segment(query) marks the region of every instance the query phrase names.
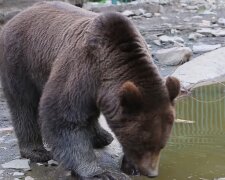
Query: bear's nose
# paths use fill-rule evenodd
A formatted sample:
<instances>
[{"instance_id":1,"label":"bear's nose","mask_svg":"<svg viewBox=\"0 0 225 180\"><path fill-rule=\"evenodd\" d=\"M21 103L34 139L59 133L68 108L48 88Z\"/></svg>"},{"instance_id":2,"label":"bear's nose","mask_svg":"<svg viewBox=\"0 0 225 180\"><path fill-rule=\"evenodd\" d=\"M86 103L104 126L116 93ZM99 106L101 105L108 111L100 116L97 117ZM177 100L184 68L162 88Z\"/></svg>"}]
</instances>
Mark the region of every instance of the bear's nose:
<instances>
[{"instance_id":1,"label":"bear's nose","mask_svg":"<svg viewBox=\"0 0 225 180\"><path fill-rule=\"evenodd\" d=\"M149 170L147 176L151 178L157 177L158 175L158 170Z\"/></svg>"}]
</instances>

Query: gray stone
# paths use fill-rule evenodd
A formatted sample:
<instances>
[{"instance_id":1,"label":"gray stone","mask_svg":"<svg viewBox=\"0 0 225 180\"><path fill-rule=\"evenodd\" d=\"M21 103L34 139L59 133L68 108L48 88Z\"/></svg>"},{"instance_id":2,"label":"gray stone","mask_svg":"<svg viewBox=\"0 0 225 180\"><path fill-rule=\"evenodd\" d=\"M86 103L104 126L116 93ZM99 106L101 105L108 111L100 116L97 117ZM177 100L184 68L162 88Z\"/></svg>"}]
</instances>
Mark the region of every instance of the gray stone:
<instances>
[{"instance_id":1,"label":"gray stone","mask_svg":"<svg viewBox=\"0 0 225 180\"><path fill-rule=\"evenodd\" d=\"M223 29L218 28L218 29L204 28L201 29L196 32L207 35L212 35L217 37L224 36L225 36L225 30Z\"/></svg>"},{"instance_id":2,"label":"gray stone","mask_svg":"<svg viewBox=\"0 0 225 180\"><path fill-rule=\"evenodd\" d=\"M158 51L154 53L154 55L161 64L166 65L172 65L170 66L182 64L188 61L189 61L190 57L192 56L192 52L190 48L186 47L176 47L172 48L159 50Z\"/></svg>"},{"instance_id":3,"label":"gray stone","mask_svg":"<svg viewBox=\"0 0 225 180\"><path fill-rule=\"evenodd\" d=\"M0 177L4 172L4 170L0 170Z\"/></svg>"},{"instance_id":4,"label":"gray stone","mask_svg":"<svg viewBox=\"0 0 225 180\"><path fill-rule=\"evenodd\" d=\"M143 17L147 18L151 18L153 16L152 13L145 13L144 15L143 13Z\"/></svg>"},{"instance_id":5,"label":"gray stone","mask_svg":"<svg viewBox=\"0 0 225 180\"><path fill-rule=\"evenodd\" d=\"M134 14L138 16L142 16L141 15L145 14L145 10L143 9L137 9L139 10L134 10Z\"/></svg>"},{"instance_id":6,"label":"gray stone","mask_svg":"<svg viewBox=\"0 0 225 180\"><path fill-rule=\"evenodd\" d=\"M185 41L180 37L174 36L172 37L165 35L161 36L159 38L161 42L179 42L183 43Z\"/></svg>"},{"instance_id":7,"label":"gray stone","mask_svg":"<svg viewBox=\"0 0 225 180\"><path fill-rule=\"evenodd\" d=\"M14 171L13 176L24 176L24 173L22 172L15 172Z\"/></svg>"},{"instance_id":8,"label":"gray stone","mask_svg":"<svg viewBox=\"0 0 225 180\"><path fill-rule=\"evenodd\" d=\"M13 160L9 162L2 164L2 167L6 169L30 169L29 162L30 164L30 160L28 159L16 159L18 160Z\"/></svg>"},{"instance_id":9,"label":"gray stone","mask_svg":"<svg viewBox=\"0 0 225 180\"><path fill-rule=\"evenodd\" d=\"M205 36L199 33L191 33L188 38L189 40L193 40L194 41L198 39L199 38L204 37Z\"/></svg>"},{"instance_id":10,"label":"gray stone","mask_svg":"<svg viewBox=\"0 0 225 180\"><path fill-rule=\"evenodd\" d=\"M218 22L218 24L225 26L225 18L219 18L217 22Z\"/></svg>"},{"instance_id":11,"label":"gray stone","mask_svg":"<svg viewBox=\"0 0 225 180\"><path fill-rule=\"evenodd\" d=\"M156 43L157 46L161 46L162 45L160 40L155 40L153 41L155 45Z\"/></svg>"},{"instance_id":12,"label":"gray stone","mask_svg":"<svg viewBox=\"0 0 225 180\"><path fill-rule=\"evenodd\" d=\"M134 12L129 10L126 10L122 12L123 15L128 17L135 16L135 13Z\"/></svg>"},{"instance_id":13,"label":"gray stone","mask_svg":"<svg viewBox=\"0 0 225 180\"><path fill-rule=\"evenodd\" d=\"M30 176L28 176L24 178L26 179L24 180L33 180L35 179Z\"/></svg>"},{"instance_id":14,"label":"gray stone","mask_svg":"<svg viewBox=\"0 0 225 180\"><path fill-rule=\"evenodd\" d=\"M221 44L211 45L203 44L199 44L201 45L194 45L193 48L193 52L195 53L199 53L211 51L217 49L221 47Z\"/></svg>"},{"instance_id":15,"label":"gray stone","mask_svg":"<svg viewBox=\"0 0 225 180\"><path fill-rule=\"evenodd\" d=\"M171 75L177 77L181 82L182 86L186 89L192 88L194 86L199 83L207 83L209 84L213 82L213 80L218 79L222 77L225 77L225 70L224 72L225 67L225 63L224 59L225 55L225 47L218 49L204 54L188 62L177 68L173 74Z\"/></svg>"},{"instance_id":16,"label":"gray stone","mask_svg":"<svg viewBox=\"0 0 225 180\"><path fill-rule=\"evenodd\" d=\"M198 10L200 8L197 6L186 6L186 9L191 10Z\"/></svg>"}]
</instances>

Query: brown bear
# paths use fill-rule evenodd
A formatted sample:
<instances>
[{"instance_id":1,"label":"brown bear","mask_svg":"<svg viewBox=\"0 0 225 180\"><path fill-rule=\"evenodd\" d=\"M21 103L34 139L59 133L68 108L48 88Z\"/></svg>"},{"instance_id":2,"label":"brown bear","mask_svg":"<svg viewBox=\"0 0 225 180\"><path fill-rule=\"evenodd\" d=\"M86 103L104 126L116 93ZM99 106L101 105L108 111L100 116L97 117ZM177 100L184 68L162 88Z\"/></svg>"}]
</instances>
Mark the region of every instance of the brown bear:
<instances>
[{"instance_id":1,"label":"brown bear","mask_svg":"<svg viewBox=\"0 0 225 180\"><path fill-rule=\"evenodd\" d=\"M180 84L176 78L170 77L165 81L161 78L158 71L151 58L149 51L143 38L130 20L118 13L110 13L96 14L62 2L44 2L38 3L18 14L5 25L0 36L0 66L2 86L10 108L13 124L18 140L21 156L36 161L46 161L53 157L66 168L84 178L117 179L127 179L126 174L118 178L117 173L110 172L99 166L93 148L101 148L111 143L112 137L109 133L102 129L98 123L98 119L100 112L104 114L110 127L115 134L122 146L126 159L144 175L151 177L158 176L159 153L166 143L170 134L174 119L174 100L180 91ZM43 145L43 140L49 145L51 152L46 151Z\"/></svg>"}]
</instances>

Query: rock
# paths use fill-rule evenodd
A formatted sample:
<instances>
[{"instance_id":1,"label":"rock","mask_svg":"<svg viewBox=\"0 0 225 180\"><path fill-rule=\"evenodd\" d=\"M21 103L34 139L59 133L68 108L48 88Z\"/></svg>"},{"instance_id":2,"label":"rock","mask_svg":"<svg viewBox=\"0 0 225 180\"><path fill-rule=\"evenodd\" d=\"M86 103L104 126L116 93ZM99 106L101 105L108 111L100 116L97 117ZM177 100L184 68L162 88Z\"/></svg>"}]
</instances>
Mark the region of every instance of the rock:
<instances>
[{"instance_id":1,"label":"rock","mask_svg":"<svg viewBox=\"0 0 225 180\"><path fill-rule=\"evenodd\" d=\"M213 80L218 79L222 77L225 77L225 70L224 72L225 67L225 63L224 59L225 55L225 47L218 49L204 54L188 62L177 68L173 74L171 75L177 77L181 82L183 88L188 89L194 86L198 83L206 82L210 84L210 82L213 82Z\"/></svg>"},{"instance_id":2,"label":"rock","mask_svg":"<svg viewBox=\"0 0 225 180\"><path fill-rule=\"evenodd\" d=\"M24 180L33 180L35 179L30 176L28 176L24 178L26 179Z\"/></svg>"},{"instance_id":3,"label":"rock","mask_svg":"<svg viewBox=\"0 0 225 180\"><path fill-rule=\"evenodd\" d=\"M153 41L155 45L156 43L157 46L161 46L161 41L159 40L155 40Z\"/></svg>"},{"instance_id":4,"label":"rock","mask_svg":"<svg viewBox=\"0 0 225 180\"><path fill-rule=\"evenodd\" d=\"M182 64L189 60L192 55L192 52L190 48L186 47L176 47L172 48L159 50L158 51L154 53L154 57L156 57L161 64L166 65L172 65L170 66Z\"/></svg>"},{"instance_id":5,"label":"rock","mask_svg":"<svg viewBox=\"0 0 225 180\"><path fill-rule=\"evenodd\" d=\"M4 1L5 0L0 0L0 5L2 5Z\"/></svg>"},{"instance_id":6,"label":"rock","mask_svg":"<svg viewBox=\"0 0 225 180\"><path fill-rule=\"evenodd\" d=\"M58 166L58 162L57 162L53 160L49 160L48 163L48 165L54 166Z\"/></svg>"},{"instance_id":7,"label":"rock","mask_svg":"<svg viewBox=\"0 0 225 180\"><path fill-rule=\"evenodd\" d=\"M211 10L205 10L205 11L198 13L201 15L216 15L216 13L214 12L209 11Z\"/></svg>"},{"instance_id":8,"label":"rock","mask_svg":"<svg viewBox=\"0 0 225 180\"><path fill-rule=\"evenodd\" d=\"M139 10L134 10L134 14L137 16L141 16L141 15L145 14L145 10L143 9L137 9Z\"/></svg>"},{"instance_id":9,"label":"rock","mask_svg":"<svg viewBox=\"0 0 225 180\"><path fill-rule=\"evenodd\" d=\"M9 162L2 164L2 167L6 169L28 169L26 170L30 169L29 162L30 164L30 160L28 159L16 159L18 160L13 160Z\"/></svg>"},{"instance_id":10,"label":"rock","mask_svg":"<svg viewBox=\"0 0 225 180\"><path fill-rule=\"evenodd\" d=\"M0 133L5 132L3 133L7 133L11 132L9 133L13 132L13 127L3 127L5 128L0 128Z\"/></svg>"},{"instance_id":11,"label":"rock","mask_svg":"<svg viewBox=\"0 0 225 180\"><path fill-rule=\"evenodd\" d=\"M193 48L193 52L195 53L199 53L211 51L217 49L221 47L221 44L211 45L201 44L199 45L194 45Z\"/></svg>"},{"instance_id":12,"label":"rock","mask_svg":"<svg viewBox=\"0 0 225 180\"><path fill-rule=\"evenodd\" d=\"M201 21L200 26L205 27L210 27L211 23L210 21L206 20L202 20L202 23Z\"/></svg>"},{"instance_id":13,"label":"rock","mask_svg":"<svg viewBox=\"0 0 225 180\"><path fill-rule=\"evenodd\" d=\"M35 163L39 166L43 166L45 164L39 163Z\"/></svg>"},{"instance_id":14,"label":"rock","mask_svg":"<svg viewBox=\"0 0 225 180\"><path fill-rule=\"evenodd\" d=\"M177 36L172 37L165 35L161 36L159 38L161 42L179 42L183 43L184 41L181 37L177 37Z\"/></svg>"},{"instance_id":15,"label":"rock","mask_svg":"<svg viewBox=\"0 0 225 180\"><path fill-rule=\"evenodd\" d=\"M186 6L186 9L189 10L198 10L200 8L197 6Z\"/></svg>"},{"instance_id":16,"label":"rock","mask_svg":"<svg viewBox=\"0 0 225 180\"><path fill-rule=\"evenodd\" d=\"M215 180L225 180L225 176L224 178L219 178Z\"/></svg>"},{"instance_id":17,"label":"rock","mask_svg":"<svg viewBox=\"0 0 225 180\"><path fill-rule=\"evenodd\" d=\"M4 170L0 170L0 177L4 172Z\"/></svg>"},{"instance_id":18,"label":"rock","mask_svg":"<svg viewBox=\"0 0 225 180\"><path fill-rule=\"evenodd\" d=\"M191 33L188 38L189 40L193 40L194 41L198 39L199 38L204 37L205 36L199 33Z\"/></svg>"},{"instance_id":19,"label":"rock","mask_svg":"<svg viewBox=\"0 0 225 180\"><path fill-rule=\"evenodd\" d=\"M134 12L129 10L126 10L122 12L123 15L128 17L135 16L135 13Z\"/></svg>"},{"instance_id":20,"label":"rock","mask_svg":"<svg viewBox=\"0 0 225 180\"><path fill-rule=\"evenodd\" d=\"M225 18L220 18L217 20L218 24L225 26Z\"/></svg>"},{"instance_id":21,"label":"rock","mask_svg":"<svg viewBox=\"0 0 225 180\"><path fill-rule=\"evenodd\" d=\"M218 28L218 29L204 28L201 29L196 32L207 35L212 35L217 37L224 36L225 36L225 30L223 29Z\"/></svg>"},{"instance_id":22,"label":"rock","mask_svg":"<svg viewBox=\"0 0 225 180\"><path fill-rule=\"evenodd\" d=\"M22 172L15 172L14 171L13 176L24 176L24 173Z\"/></svg>"},{"instance_id":23,"label":"rock","mask_svg":"<svg viewBox=\"0 0 225 180\"><path fill-rule=\"evenodd\" d=\"M154 15L151 13L145 13L144 15L143 13L143 17L148 18L150 18Z\"/></svg>"},{"instance_id":24,"label":"rock","mask_svg":"<svg viewBox=\"0 0 225 180\"><path fill-rule=\"evenodd\" d=\"M211 23L214 24L218 22L217 17L212 17L211 19Z\"/></svg>"},{"instance_id":25,"label":"rock","mask_svg":"<svg viewBox=\"0 0 225 180\"><path fill-rule=\"evenodd\" d=\"M192 19L202 19L204 17L200 16L193 16Z\"/></svg>"},{"instance_id":26,"label":"rock","mask_svg":"<svg viewBox=\"0 0 225 180\"><path fill-rule=\"evenodd\" d=\"M154 13L154 16L158 17L162 15L159 13Z\"/></svg>"}]
</instances>

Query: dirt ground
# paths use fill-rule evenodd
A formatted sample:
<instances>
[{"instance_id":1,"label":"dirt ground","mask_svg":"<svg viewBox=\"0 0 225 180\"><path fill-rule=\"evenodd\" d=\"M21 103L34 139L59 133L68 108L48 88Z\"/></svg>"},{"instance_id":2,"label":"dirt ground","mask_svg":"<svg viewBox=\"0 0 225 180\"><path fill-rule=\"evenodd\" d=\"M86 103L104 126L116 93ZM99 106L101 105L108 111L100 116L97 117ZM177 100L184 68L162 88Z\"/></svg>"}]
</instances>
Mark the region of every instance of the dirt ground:
<instances>
[{"instance_id":1,"label":"dirt ground","mask_svg":"<svg viewBox=\"0 0 225 180\"><path fill-rule=\"evenodd\" d=\"M186 46L191 48L198 43L211 44L209 45L217 44L221 44L222 47L225 46L225 36L218 37L207 35L194 41L188 39L190 34L204 27L219 27L224 29L225 24L217 24L217 18L225 18L225 9L217 5L217 7L208 3L189 3L184 4L180 3L171 5L167 4L158 6L161 7L156 11L147 9L152 13L152 17L145 17L141 15L137 15L129 17L136 25L145 39L153 53L160 49L178 46ZM2 164L20 157L16 138L13 132L8 108L1 88L0 89L0 164ZM36 164L31 164L31 171L18 170L14 169L3 169L0 165L0 179L9 180L16 178L17 176L13 176L13 172L25 172L25 175L18 176L23 179L28 176L30 176L38 180L49 179L70 179L69 174L57 167L49 166L39 166ZM109 164L112 163L112 167L118 168L118 161L122 154L119 147L118 142L113 142L115 143L103 151L97 152L104 161ZM183 38L184 42L178 43L165 42L160 45L156 45L154 42L160 35L175 36ZM159 63L155 60L160 72L164 77L172 73L178 66L167 66ZM138 8L146 9L149 4L144 4L142 7L138 6ZM202 53L194 53L193 57L199 56ZM115 159L114 163L108 161ZM101 11L100 7L97 11ZM125 34L127 32L121 32ZM119 148L114 149L113 148L117 147Z\"/></svg>"}]
</instances>

